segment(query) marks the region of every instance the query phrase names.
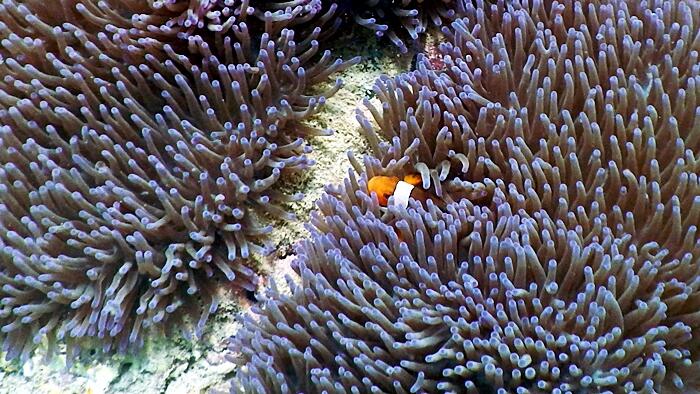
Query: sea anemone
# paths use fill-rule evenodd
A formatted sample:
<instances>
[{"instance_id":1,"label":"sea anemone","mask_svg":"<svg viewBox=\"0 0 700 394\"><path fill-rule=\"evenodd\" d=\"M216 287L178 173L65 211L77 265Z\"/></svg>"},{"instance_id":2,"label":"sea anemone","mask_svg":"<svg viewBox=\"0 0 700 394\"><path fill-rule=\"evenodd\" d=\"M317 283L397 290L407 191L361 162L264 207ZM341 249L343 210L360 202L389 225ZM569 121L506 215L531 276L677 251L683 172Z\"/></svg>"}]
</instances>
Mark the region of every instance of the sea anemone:
<instances>
[{"instance_id":1,"label":"sea anemone","mask_svg":"<svg viewBox=\"0 0 700 394\"><path fill-rule=\"evenodd\" d=\"M224 279L241 288L254 289L257 279L249 258L272 251L264 240L271 227L261 225L261 215L291 219L281 204L302 197L283 193L277 186L280 179L311 164L306 136L328 134L302 124L340 87L340 79L323 92L310 93L310 88L357 61L335 60L329 52L318 54L318 29L296 42L294 32L275 23L272 31L252 36L243 24L236 28L235 39L223 38L211 44L194 35L182 43L166 29L143 28L143 21L123 16L115 10L141 11L127 3L63 2L63 15L55 15L44 3L4 1L0 11L0 39L2 43L0 70L0 225L0 337L8 358L26 358L44 338L65 340L76 353L93 337L107 349L141 343L145 332L190 317L198 319L196 332L200 334L208 315L217 308L216 284Z\"/></svg>"},{"instance_id":2,"label":"sea anemone","mask_svg":"<svg viewBox=\"0 0 700 394\"><path fill-rule=\"evenodd\" d=\"M250 5L250 1L246 0L241 1L205 0L149 0L149 3L155 15L166 17L158 24L166 26L178 26L184 28L185 31L192 32L203 29L220 32L228 30L232 25L247 18L254 10Z\"/></svg>"},{"instance_id":3,"label":"sea anemone","mask_svg":"<svg viewBox=\"0 0 700 394\"><path fill-rule=\"evenodd\" d=\"M406 40L415 41L432 26L441 26L453 20L463 12L463 0L401 0L397 1L375 0L305 0L283 1L255 0L149 0L155 11L146 18L168 27L179 27L184 35L191 34L203 35L205 31L226 33L234 26L243 22L254 24L264 21L285 21L286 25L302 31L322 26L326 37L355 25L374 31L377 37L386 37L403 52L407 51Z\"/></svg>"},{"instance_id":4,"label":"sea anemone","mask_svg":"<svg viewBox=\"0 0 700 394\"><path fill-rule=\"evenodd\" d=\"M377 37L386 37L404 53L408 49L405 41L415 41L432 26L441 26L450 22L462 13L464 0L401 0L397 1L375 0L354 1L350 0L339 0L338 5L340 17L352 19L358 25L374 31Z\"/></svg>"},{"instance_id":5,"label":"sea anemone","mask_svg":"<svg viewBox=\"0 0 700 394\"><path fill-rule=\"evenodd\" d=\"M417 71L377 81L375 92L380 105L367 104L377 126L358 115L373 152L361 163L350 156L355 170L340 188L332 188L320 201L310 224L311 239L299 244L295 265L301 281L288 297L272 289L231 342L243 365L234 382L234 391L255 392L621 392L690 391L698 388L700 281L700 159L700 66L698 62L700 6L684 1L508 2L466 4L464 17L445 30L440 62L419 61ZM401 177L421 173L422 185L446 203L445 209L412 201L407 210L391 204L385 212L367 189L367 180L378 175ZM479 204L462 197L476 190L488 191L491 200Z\"/></svg>"},{"instance_id":6,"label":"sea anemone","mask_svg":"<svg viewBox=\"0 0 700 394\"><path fill-rule=\"evenodd\" d=\"M136 19L154 26L159 26L164 29L176 31L179 37L184 38L194 35L209 36L213 33L226 36L244 24L254 31L270 30L270 26L277 24L287 28L292 28L304 35L320 27L325 37L334 33L341 22L335 15L337 7L332 1L328 7L323 7L321 0L274 1L264 0L148 0L151 7L149 11L136 16Z\"/></svg>"}]
</instances>

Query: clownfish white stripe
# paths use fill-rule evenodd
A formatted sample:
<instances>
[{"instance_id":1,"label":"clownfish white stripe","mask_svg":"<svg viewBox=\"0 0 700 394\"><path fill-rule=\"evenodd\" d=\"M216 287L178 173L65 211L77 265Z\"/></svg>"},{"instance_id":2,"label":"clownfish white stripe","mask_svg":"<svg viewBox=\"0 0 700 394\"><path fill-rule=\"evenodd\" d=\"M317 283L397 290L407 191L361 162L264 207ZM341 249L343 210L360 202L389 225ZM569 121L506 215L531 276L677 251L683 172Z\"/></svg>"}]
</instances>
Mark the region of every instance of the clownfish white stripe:
<instances>
[{"instance_id":1,"label":"clownfish white stripe","mask_svg":"<svg viewBox=\"0 0 700 394\"><path fill-rule=\"evenodd\" d=\"M408 207L409 199L413 190L415 187L408 183L403 181L399 181L396 186L393 195L393 199L394 205L398 206L404 209Z\"/></svg>"}]
</instances>

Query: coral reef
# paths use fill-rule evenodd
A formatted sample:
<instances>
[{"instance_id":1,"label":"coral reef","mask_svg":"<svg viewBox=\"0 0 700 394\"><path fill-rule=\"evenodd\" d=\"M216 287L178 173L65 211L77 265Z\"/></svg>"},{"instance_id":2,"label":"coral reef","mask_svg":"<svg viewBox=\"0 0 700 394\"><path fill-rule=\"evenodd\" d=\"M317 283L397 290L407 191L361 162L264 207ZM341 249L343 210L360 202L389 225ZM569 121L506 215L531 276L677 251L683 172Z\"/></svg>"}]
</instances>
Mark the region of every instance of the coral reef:
<instances>
[{"instance_id":1,"label":"coral reef","mask_svg":"<svg viewBox=\"0 0 700 394\"><path fill-rule=\"evenodd\" d=\"M687 1L508 2L466 4L464 17L445 30L441 62L419 61L417 71L378 81L374 91L381 105L367 104L378 129L361 113L358 117L373 150L361 163L351 156L354 169L341 187L328 189L310 223L311 239L299 243L295 265L301 283L291 283L292 295L279 294L273 286L230 344L243 365L233 383L233 392L580 392L687 392L698 388L700 265L700 160L700 66L698 62L700 6ZM445 209L413 200L405 210L391 204L385 211L367 189L367 180L378 175L401 177L420 173L423 187L445 201ZM488 191L489 201L478 203L463 197L475 191Z\"/></svg>"},{"instance_id":2,"label":"coral reef","mask_svg":"<svg viewBox=\"0 0 700 394\"><path fill-rule=\"evenodd\" d=\"M252 34L243 23L235 27L233 37L214 37L211 43L196 35L182 36L179 30L155 24L157 12L136 1L61 1L61 8L36 1L3 0L0 10L0 75L0 252L0 333L6 357L25 360L43 338L64 340L73 354L94 338L105 350L141 344L145 331L178 326L179 320L195 318L199 334L209 314L217 308L216 286L220 281L230 281L240 288L253 289L257 280L249 257L271 251L264 238L269 228L259 216L291 218L281 205L302 196L282 194L275 186L284 175L306 169L311 163L306 137L327 133L302 124L340 87L340 80L323 91L310 88L359 60L336 60L329 52L319 53L319 28L299 38L281 22L270 20L263 32Z\"/></svg>"}]
</instances>

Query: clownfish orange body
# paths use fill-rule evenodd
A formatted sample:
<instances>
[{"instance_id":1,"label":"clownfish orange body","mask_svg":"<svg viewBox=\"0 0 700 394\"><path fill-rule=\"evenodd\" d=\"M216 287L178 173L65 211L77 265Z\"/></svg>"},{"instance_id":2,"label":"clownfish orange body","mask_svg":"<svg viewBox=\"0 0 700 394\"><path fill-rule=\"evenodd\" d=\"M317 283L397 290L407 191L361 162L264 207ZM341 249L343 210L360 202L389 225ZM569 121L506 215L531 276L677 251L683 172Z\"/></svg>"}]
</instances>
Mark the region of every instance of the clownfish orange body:
<instances>
[{"instance_id":1,"label":"clownfish orange body","mask_svg":"<svg viewBox=\"0 0 700 394\"><path fill-rule=\"evenodd\" d=\"M402 181L398 177L386 176L376 176L371 178L368 183L368 189L370 193L376 194L380 206L387 207L389 198L393 196L393 201L395 205L405 208L407 208L410 197L423 202L432 197L428 193L420 188L421 180L419 175L408 174Z\"/></svg>"}]
</instances>

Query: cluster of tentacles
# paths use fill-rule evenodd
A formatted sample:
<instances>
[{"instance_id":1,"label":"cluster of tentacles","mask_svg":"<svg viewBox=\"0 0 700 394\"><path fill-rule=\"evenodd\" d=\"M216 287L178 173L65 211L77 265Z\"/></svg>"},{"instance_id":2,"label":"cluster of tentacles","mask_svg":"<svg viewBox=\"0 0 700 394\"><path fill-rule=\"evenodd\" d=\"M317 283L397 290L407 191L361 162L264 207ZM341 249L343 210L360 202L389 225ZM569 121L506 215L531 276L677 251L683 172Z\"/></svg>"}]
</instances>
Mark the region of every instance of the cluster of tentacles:
<instances>
[{"instance_id":1,"label":"cluster of tentacles","mask_svg":"<svg viewBox=\"0 0 700 394\"><path fill-rule=\"evenodd\" d=\"M273 251L266 241L265 216L290 218L283 205L302 197L281 192L277 181L312 164L307 136L329 134L303 125L341 85L340 79L320 93L317 85L360 59L343 61L319 49L320 28L298 36L288 26L301 9L287 10L287 19L263 15L253 30L242 21L225 34L206 36L185 33L184 27L168 25L171 15L137 1L63 0L55 4L37 1L3 0L0 6L0 220L0 340L6 357L26 359L42 340L64 340L75 353L93 340L108 350L142 343L144 333L187 318L200 334L208 315L217 309L217 284L226 280L241 288L255 290L257 278L251 257Z\"/></svg>"},{"instance_id":2,"label":"cluster of tentacles","mask_svg":"<svg viewBox=\"0 0 700 394\"><path fill-rule=\"evenodd\" d=\"M203 32L226 32L237 27L242 23L257 24L270 20L289 22L289 26L299 31L309 31L322 26L326 37L348 30L356 25L374 32L377 37L386 37L404 53L408 50L407 42L417 41L430 27L446 25L464 12L464 0L400 0L396 1L378 0L295 0L291 1L271 0L148 0L156 12L150 16L157 19L160 24L169 27L176 26L182 28L181 34L203 34Z\"/></svg>"},{"instance_id":3,"label":"cluster of tentacles","mask_svg":"<svg viewBox=\"0 0 700 394\"><path fill-rule=\"evenodd\" d=\"M351 156L354 169L340 186L332 188L319 200L309 226L312 236L298 245L295 267L301 282L290 281L291 294L279 293L273 286L245 322L245 328L233 337L230 349L241 363L232 391L268 393L579 392L689 392L697 389L700 352L700 157L700 5L690 1L541 1L515 0L465 5L465 16L446 28L439 61L422 58L414 72L378 80L374 90L379 103L367 102L373 121L357 114L373 150L362 162ZM367 187L368 179L377 175L401 176L419 173L423 187L446 204L411 202L407 210L391 204L385 210ZM463 197L476 190L487 191L490 200L476 203Z\"/></svg>"}]
</instances>

